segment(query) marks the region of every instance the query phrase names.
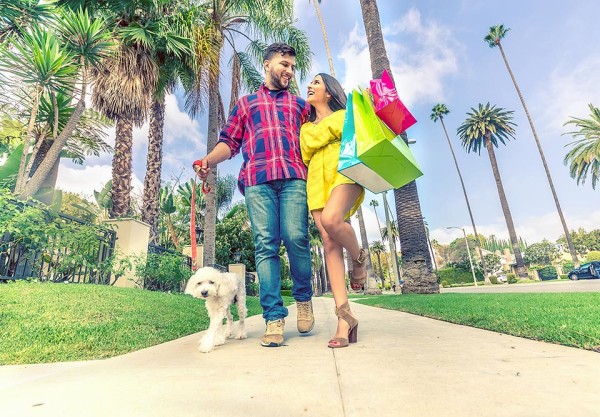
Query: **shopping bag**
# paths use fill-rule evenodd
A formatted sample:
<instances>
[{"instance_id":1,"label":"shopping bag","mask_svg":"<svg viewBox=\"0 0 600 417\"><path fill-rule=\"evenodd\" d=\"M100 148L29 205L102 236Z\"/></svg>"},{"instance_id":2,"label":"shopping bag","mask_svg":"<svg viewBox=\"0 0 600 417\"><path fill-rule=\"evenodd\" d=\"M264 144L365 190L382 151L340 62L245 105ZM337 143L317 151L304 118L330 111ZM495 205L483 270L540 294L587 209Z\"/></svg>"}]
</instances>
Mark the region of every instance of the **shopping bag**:
<instances>
[{"instance_id":1,"label":"shopping bag","mask_svg":"<svg viewBox=\"0 0 600 417\"><path fill-rule=\"evenodd\" d=\"M411 126L415 124L416 120L399 98L397 91L391 78L385 69L380 79L375 79L370 81L370 85L375 105L375 111L378 117L385 122L394 133L399 134L405 131Z\"/></svg>"},{"instance_id":2,"label":"shopping bag","mask_svg":"<svg viewBox=\"0 0 600 417\"><path fill-rule=\"evenodd\" d=\"M400 187L423 175L412 153L404 141L396 135L376 116L370 96L364 89L359 91L355 90L348 96L348 105L341 143L340 160L338 171L371 191L377 193Z\"/></svg>"},{"instance_id":3,"label":"shopping bag","mask_svg":"<svg viewBox=\"0 0 600 417\"><path fill-rule=\"evenodd\" d=\"M348 94L347 105L340 146L340 153L338 165L338 172L373 192L376 193L391 189L394 187L362 162L357 156L357 144L354 124L353 107L353 93Z\"/></svg>"}]
</instances>

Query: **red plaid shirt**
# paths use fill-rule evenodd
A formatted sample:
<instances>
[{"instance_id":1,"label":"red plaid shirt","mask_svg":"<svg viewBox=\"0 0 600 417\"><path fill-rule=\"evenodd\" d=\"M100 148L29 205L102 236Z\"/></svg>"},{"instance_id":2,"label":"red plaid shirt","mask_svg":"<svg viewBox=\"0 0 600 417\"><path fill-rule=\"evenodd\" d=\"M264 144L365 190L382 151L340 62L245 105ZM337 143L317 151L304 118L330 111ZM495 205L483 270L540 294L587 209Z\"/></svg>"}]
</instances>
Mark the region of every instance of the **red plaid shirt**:
<instances>
[{"instance_id":1,"label":"red plaid shirt","mask_svg":"<svg viewBox=\"0 0 600 417\"><path fill-rule=\"evenodd\" d=\"M265 183L272 180L294 178L306 179L307 169L302 160L299 141L300 126L309 119L310 105L303 99L290 93L285 89L272 94L263 83L257 92L245 96L239 99L231 113L226 124L220 134L219 141L228 145L231 150L231 158L238 154L241 148L244 161L241 167L238 179L238 186L243 195L245 187Z\"/></svg>"}]
</instances>

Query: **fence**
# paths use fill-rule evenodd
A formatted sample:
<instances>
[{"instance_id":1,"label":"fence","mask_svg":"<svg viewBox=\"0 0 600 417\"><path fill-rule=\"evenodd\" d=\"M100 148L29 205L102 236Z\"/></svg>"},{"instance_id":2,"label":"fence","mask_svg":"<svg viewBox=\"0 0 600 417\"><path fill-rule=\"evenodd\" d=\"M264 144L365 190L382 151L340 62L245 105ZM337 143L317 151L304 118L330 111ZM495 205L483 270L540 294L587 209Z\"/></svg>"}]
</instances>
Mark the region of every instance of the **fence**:
<instances>
[{"instance_id":1,"label":"fence","mask_svg":"<svg viewBox=\"0 0 600 417\"><path fill-rule=\"evenodd\" d=\"M15 208L22 212L26 209L36 210L35 215L31 216L31 223L38 223L29 225L43 237L31 235L5 232L0 239L0 280L13 279L36 278L43 281L111 284L112 262L116 238L116 233L112 230L98 226L64 214L55 214L29 204L17 201L10 201L0 209L5 211L9 219ZM48 230L48 234L43 234L43 230Z\"/></svg>"}]
</instances>

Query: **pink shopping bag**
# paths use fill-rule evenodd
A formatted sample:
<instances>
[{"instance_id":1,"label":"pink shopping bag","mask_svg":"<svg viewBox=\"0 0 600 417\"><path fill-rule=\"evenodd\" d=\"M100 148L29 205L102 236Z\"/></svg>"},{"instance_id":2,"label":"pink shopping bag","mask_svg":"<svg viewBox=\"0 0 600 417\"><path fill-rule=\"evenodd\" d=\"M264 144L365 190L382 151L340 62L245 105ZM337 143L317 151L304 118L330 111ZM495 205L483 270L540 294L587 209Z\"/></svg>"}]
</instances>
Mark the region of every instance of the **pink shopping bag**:
<instances>
[{"instance_id":1,"label":"pink shopping bag","mask_svg":"<svg viewBox=\"0 0 600 417\"><path fill-rule=\"evenodd\" d=\"M380 79L375 79L370 81L370 85L375 107L376 114L395 134L399 134L403 132L411 126L416 123L416 120L399 98L397 91L391 78L385 69Z\"/></svg>"}]
</instances>

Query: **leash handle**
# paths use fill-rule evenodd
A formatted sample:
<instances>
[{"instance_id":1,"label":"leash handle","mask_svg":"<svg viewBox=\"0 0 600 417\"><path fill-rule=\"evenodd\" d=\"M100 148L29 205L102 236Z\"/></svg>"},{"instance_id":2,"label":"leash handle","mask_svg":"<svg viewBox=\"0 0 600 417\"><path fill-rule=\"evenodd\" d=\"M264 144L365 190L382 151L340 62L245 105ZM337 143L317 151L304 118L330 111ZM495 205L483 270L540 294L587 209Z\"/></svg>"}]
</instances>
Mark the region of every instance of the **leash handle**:
<instances>
[{"instance_id":1,"label":"leash handle","mask_svg":"<svg viewBox=\"0 0 600 417\"><path fill-rule=\"evenodd\" d=\"M193 169L197 177L198 176L199 176L197 171L196 169L197 165L200 169L204 169L204 165L202 160L195 160L193 164ZM202 188L201 186L202 191L205 195L209 193L211 191L211 187L208 185L206 181L202 181ZM195 181L196 177L194 177L194 184L195 186Z\"/></svg>"}]
</instances>

